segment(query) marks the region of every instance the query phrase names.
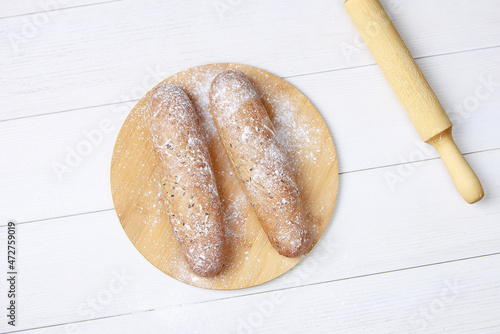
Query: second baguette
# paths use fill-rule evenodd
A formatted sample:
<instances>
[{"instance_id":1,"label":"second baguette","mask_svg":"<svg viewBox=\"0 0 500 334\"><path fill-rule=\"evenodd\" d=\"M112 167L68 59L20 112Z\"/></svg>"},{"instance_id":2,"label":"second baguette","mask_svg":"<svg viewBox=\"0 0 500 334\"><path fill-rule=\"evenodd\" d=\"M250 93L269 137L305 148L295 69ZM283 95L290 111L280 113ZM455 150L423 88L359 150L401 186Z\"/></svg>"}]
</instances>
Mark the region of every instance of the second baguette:
<instances>
[{"instance_id":1,"label":"second baguette","mask_svg":"<svg viewBox=\"0 0 500 334\"><path fill-rule=\"evenodd\" d=\"M259 220L273 247L282 255L289 257L294 257L305 254L309 250L310 242L310 235L305 220L305 216L300 197L300 193L289 163L275 134L273 125L253 85L245 75L238 71L229 70L221 73L213 81L210 92L211 113L226 150L233 165L237 176L243 185L248 199L254 208Z\"/></svg>"}]
</instances>

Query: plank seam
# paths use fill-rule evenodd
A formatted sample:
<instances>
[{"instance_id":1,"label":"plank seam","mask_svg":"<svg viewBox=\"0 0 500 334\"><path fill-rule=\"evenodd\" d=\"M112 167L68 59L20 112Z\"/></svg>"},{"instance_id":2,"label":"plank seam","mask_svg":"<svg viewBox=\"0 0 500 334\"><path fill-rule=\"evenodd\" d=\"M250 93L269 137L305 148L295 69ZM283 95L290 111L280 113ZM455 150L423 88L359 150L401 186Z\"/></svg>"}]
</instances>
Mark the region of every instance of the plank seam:
<instances>
[{"instance_id":1,"label":"plank seam","mask_svg":"<svg viewBox=\"0 0 500 334\"><path fill-rule=\"evenodd\" d=\"M111 208L91 211L52 217L28 221L20 222L16 221L16 225L20 225L27 224L43 222L44 221L60 219L74 217L85 215L110 211L114 211L114 207ZM436 160L440 160L440 157L433 158L427 158L427 159L408 162L397 163L389 165L386 165L361 169L351 171L339 172L339 175L343 175L348 174L368 171L372 170L381 169L403 165L409 164L410 165ZM464 156L492 152L500 150L500 148L492 148L494 149L489 149L463 153ZM7 227L5 225L0 227L0 229Z\"/></svg>"},{"instance_id":2,"label":"plank seam","mask_svg":"<svg viewBox=\"0 0 500 334\"><path fill-rule=\"evenodd\" d=\"M132 99L134 100L129 100L112 103L108 103L78 108L57 111L41 114L11 118L1 119L0 123L4 122L20 120L29 118L38 117L48 116L61 113L72 112L89 109L116 105L124 103L137 103L140 99ZM341 71L359 69L359 68L376 67L376 63L373 63L350 67L347 67L335 69L329 69L322 71L313 72L300 74L296 74L282 77L280 78L286 79L316 75L326 73L331 73ZM459 51L439 54L423 56L415 58L416 60L432 58L457 54L464 54L479 51L500 48L500 44L495 46L492 46ZM124 1L122 0L115 0L118 1Z\"/></svg>"},{"instance_id":3,"label":"plank seam","mask_svg":"<svg viewBox=\"0 0 500 334\"><path fill-rule=\"evenodd\" d=\"M178 308L222 301L231 299L242 298L275 292L278 291L286 291L305 288L307 287L344 281L357 279L374 276L389 274L401 271L417 270L422 268L442 265L464 261L475 260L481 258L499 256L500 252L492 253L464 258L438 262L436 263L415 266L381 272L338 279L322 282L313 283L305 285L259 292L231 297L227 297L216 299L198 302L182 304L139 311L131 312L91 319L84 320L37 327L17 331L7 332L8 333L15 333L24 332L42 329L62 326L81 323L126 316L130 315Z\"/></svg>"},{"instance_id":4,"label":"plank seam","mask_svg":"<svg viewBox=\"0 0 500 334\"><path fill-rule=\"evenodd\" d=\"M0 21L4 19L16 18L18 17L29 16L34 15L40 13L49 13L56 12L64 10L72 9L76 8L92 6L97 5L101 5L109 3L120 2L125 1L123 0L108 0L110 1L105 1L97 3L95 3L80 5L69 7L65 7L56 9L48 10L41 10L39 11L26 13L0 17Z\"/></svg>"}]
</instances>

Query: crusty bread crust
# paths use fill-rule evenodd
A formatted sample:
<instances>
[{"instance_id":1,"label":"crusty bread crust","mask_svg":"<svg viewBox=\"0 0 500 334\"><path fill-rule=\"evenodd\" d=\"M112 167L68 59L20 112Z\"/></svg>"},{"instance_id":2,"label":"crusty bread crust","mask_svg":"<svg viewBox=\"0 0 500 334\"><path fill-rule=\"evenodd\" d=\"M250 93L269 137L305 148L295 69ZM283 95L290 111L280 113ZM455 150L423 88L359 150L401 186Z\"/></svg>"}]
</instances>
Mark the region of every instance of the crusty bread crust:
<instances>
[{"instance_id":1,"label":"crusty bread crust","mask_svg":"<svg viewBox=\"0 0 500 334\"><path fill-rule=\"evenodd\" d=\"M169 219L184 256L190 269L199 276L207 277L216 275L221 269L224 263L226 251L222 211L207 144L205 136L200 125L199 116L189 98L182 89L177 86L169 84L164 84L155 88L152 93L150 103L150 113L151 117L150 130L155 149L164 174L163 187L164 197Z\"/></svg>"},{"instance_id":2,"label":"crusty bread crust","mask_svg":"<svg viewBox=\"0 0 500 334\"><path fill-rule=\"evenodd\" d=\"M252 83L243 73L231 69L218 75L213 81L210 92L211 111L214 121L227 152L233 164L236 174L244 186L245 192L249 201L253 206L262 226L274 248L282 255L289 257L293 257L305 254L309 250L311 239L306 223L299 191L292 170L283 150L275 134L273 125Z\"/></svg>"}]
</instances>

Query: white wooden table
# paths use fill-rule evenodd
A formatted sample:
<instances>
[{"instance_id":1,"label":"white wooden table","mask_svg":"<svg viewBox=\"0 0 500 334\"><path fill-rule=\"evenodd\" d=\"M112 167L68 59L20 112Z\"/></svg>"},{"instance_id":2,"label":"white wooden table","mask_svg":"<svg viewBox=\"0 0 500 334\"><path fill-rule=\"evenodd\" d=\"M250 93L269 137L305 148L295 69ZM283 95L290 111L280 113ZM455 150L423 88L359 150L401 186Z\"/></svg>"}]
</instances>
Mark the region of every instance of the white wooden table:
<instances>
[{"instance_id":1,"label":"white wooden table","mask_svg":"<svg viewBox=\"0 0 500 334\"><path fill-rule=\"evenodd\" d=\"M60 333L500 333L500 0L386 0L382 1L452 119L455 140L481 180L487 196L472 207L463 201L453 186L441 161L429 146L422 143L344 11L341 0L289 1L212 0L208 1L68 0L0 1L0 231L2 268L0 332ZM112 148L122 122L136 101L156 83L179 70L211 62L238 62L262 68L287 79L313 101L331 131L338 154L340 182L336 207L326 234L310 255L290 272L261 286L237 291L210 291L183 284L160 272L139 254L123 231L114 212L109 188L109 171ZM15 328L7 324L7 221L17 221L17 315Z\"/></svg>"}]
</instances>

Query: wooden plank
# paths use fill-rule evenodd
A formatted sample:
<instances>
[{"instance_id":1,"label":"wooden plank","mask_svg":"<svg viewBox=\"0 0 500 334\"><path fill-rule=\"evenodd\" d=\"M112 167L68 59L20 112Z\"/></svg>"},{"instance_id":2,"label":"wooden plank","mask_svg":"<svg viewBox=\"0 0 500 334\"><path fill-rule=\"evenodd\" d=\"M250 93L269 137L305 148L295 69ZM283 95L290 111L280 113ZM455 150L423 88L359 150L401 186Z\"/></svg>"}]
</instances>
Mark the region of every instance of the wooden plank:
<instances>
[{"instance_id":1,"label":"wooden plank","mask_svg":"<svg viewBox=\"0 0 500 334\"><path fill-rule=\"evenodd\" d=\"M307 332L322 333L342 332L346 333L497 333L500 329L500 320L496 311L499 306L500 283L500 255L484 257L432 266L304 287L198 304L156 310L61 326L56 326L28 332L37 334L50 333L64 333L73 330L82 333L135 333L139 332L232 333L303 333Z\"/></svg>"},{"instance_id":2,"label":"wooden plank","mask_svg":"<svg viewBox=\"0 0 500 334\"><path fill-rule=\"evenodd\" d=\"M344 3L345 9L359 32L395 94L409 117L421 139L435 148L446 166L457 189L462 196L470 205L483 198L484 193L480 182L454 142L451 131L452 123L424 75L381 4L378 0L349 0ZM378 29L375 34L367 29L369 25Z\"/></svg>"},{"instance_id":3,"label":"wooden plank","mask_svg":"<svg viewBox=\"0 0 500 334\"><path fill-rule=\"evenodd\" d=\"M61 11L24 43L19 53L14 51L4 32L20 32L31 15L1 19L0 76L0 121L69 110L76 111L0 123L0 196L2 225L10 218L26 221L110 209L109 160L117 130L130 106L116 102L133 100L156 82L178 70L207 61L237 61L255 65L287 77L315 103L333 133L342 169L337 210L323 240L299 266L284 276L259 287L226 294L189 287L165 276L141 257L122 232L113 210L19 225L21 278L19 330L86 320L90 321L38 330L44 333L106 332L224 332L363 332L498 333L500 326L496 312L499 307L499 255L379 275L372 274L499 252L500 184L497 177L500 160L498 135L499 114L498 73L498 40L500 3L492 0L465 1L382 1L415 55L426 58L419 62L448 111L454 110L456 140L464 152L480 152L466 156L484 184L487 198L472 207L461 202L440 160L406 164L435 156L413 141L417 136L374 66L312 75L303 74L355 67L373 62L366 49L359 43L340 2L328 0L309 2L213 1L202 4L194 1L142 2L130 0L119 6L113 3ZM60 183L51 163L66 161L68 149L82 148L87 139L91 152L73 165ZM214 5L223 2L230 3L228 12L217 12ZM487 87L481 79L490 80L491 94L483 99ZM271 300L276 304L271 311L261 308ZM0 245L5 241L5 227L0 227ZM271 291L290 287L280 297ZM0 332L13 330L2 321ZM450 294L456 281L459 293ZM10 8L28 8L14 2ZM452 54L473 49L485 50ZM362 275L372 276L343 280Z\"/></svg>"},{"instance_id":4,"label":"wooden plank","mask_svg":"<svg viewBox=\"0 0 500 334\"><path fill-rule=\"evenodd\" d=\"M124 115L115 111L111 108L101 107L86 110L80 113L72 112L24 119L13 122L1 122L0 156L6 157L6 163L0 164L2 191L0 195L1 201L6 204L2 214L5 219L14 219L18 221L28 221L45 217L56 217L65 215L113 208L109 187L109 172L113 146ZM117 106L117 110L125 104Z\"/></svg>"},{"instance_id":5,"label":"wooden plank","mask_svg":"<svg viewBox=\"0 0 500 334\"><path fill-rule=\"evenodd\" d=\"M332 134L339 158L340 172L377 167L393 163L404 163L438 156L430 145L424 145L378 67L367 67L289 78L288 80L309 98L324 118ZM500 48L421 59L418 62L454 125L453 134L458 147L466 152L471 152L472 147L482 142L481 149L491 149L499 147L499 140L495 133L500 125L500 114L496 111L500 101L500 69L497 64L500 63Z\"/></svg>"},{"instance_id":6,"label":"wooden plank","mask_svg":"<svg viewBox=\"0 0 500 334\"><path fill-rule=\"evenodd\" d=\"M178 282L162 273L146 261L132 245L123 232L114 212L110 211L51 220L38 223L19 224L18 229L20 258L19 303L22 307L22 317L18 329L25 329L207 301L331 281L500 252L499 240L500 236L500 181L497 176L500 159L500 150L470 154L468 158L485 185L486 199L472 206L464 203L451 188L451 181L434 175L446 172L440 161L435 160L412 164L418 171L394 193L386 187L386 173L397 173L400 166L341 174L338 203L332 220L323 237L310 255L288 273L268 283L252 288L233 291L217 291L200 289ZM383 319L392 317L375 312L376 300L380 303L382 295L373 295L373 315ZM322 294L329 295L324 291L342 291L343 287L321 287ZM381 290L367 281L361 285L372 291ZM393 296L403 302L407 299L397 289ZM418 291L422 288L411 288L413 282L400 288L409 291ZM121 275L129 277L121 286L115 277ZM479 280L476 285L487 290L489 282ZM0 237L5 238L5 227L1 227ZM301 310L294 301L294 312ZM386 283L394 284L399 278ZM415 283L421 279L416 275Z\"/></svg>"},{"instance_id":7,"label":"wooden plank","mask_svg":"<svg viewBox=\"0 0 500 334\"><path fill-rule=\"evenodd\" d=\"M263 1L233 3L228 11L222 13L213 7L221 1L199 3L194 0L171 3L156 1L141 2L123 1L94 6L79 7L66 12L34 32L21 44L5 40L0 46L0 54L5 63L0 72L0 98L5 106L0 112L2 120L107 104L139 98L143 89L180 70L199 64L215 62L238 62L259 67L281 76L297 75L371 64L373 60L366 49L358 42L355 30L342 7L342 1L319 0L314 2ZM391 5L394 1L387 0L383 3L390 9L396 25L416 57L421 57L498 46L500 2L487 0L469 1L442 0L438 2L430 0L403 2L398 6ZM1 20L2 30L11 33L23 28L24 16Z\"/></svg>"},{"instance_id":8,"label":"wooden plank","mask_svg":"<svg viewBox=\"0 0 500 334\"><path fill-rule=\"evenodd\" d=\"M38 1L30 0L28 1L17 1L9 2L8 6L4 5L0 15L0 19L9 17L27 15L25 22L30 22L35 25L39 25L46 20L45 15L49 17L55 17L61 14L56 12L62 9L66 9L83 6L92 5L97 5L108 2L118 1L120 0L75 0L71 1L65 0L40 0Z\"/></svg>"},{"instance_id":9,"label":"wooden plank","mask_svg":"<svg viewBox=\"0 0 500 334\"><path fill-rule=\"evenodd\" d=\"M23 221L29 221L113 208L109 190L109 172L111 155L116 136L125 116L136 102L131 102L12 121L0 122L0 156L7 157L7 163L0 164L0 177L3 190L0 194L0 202L4 204L3 214L8 218ZM423 144L376 66L295 77L288 79L311 100L324 119L332 135L336 149L341 173L438 157L432 148ZM496 86L488 97L479 99L474 96L478 87L481 94L489 93L483 82L491 77L496 84L500 83L500 48L423 59L420 64L425 72L433 73L430 81L455 124L454 135L457 143L464 153L500 148L500 117L496 107L500 104L500 87ZM469 110L455 105L470 104L477 100L478 104ZM402 183L396 180L394 186L384 185L397 191ZM447 174L437 174L436 177L448 178ZM412 171L399 173L404 176ZM418 192L412 196L418 198Z\"/></svg>"}]
</instances>

